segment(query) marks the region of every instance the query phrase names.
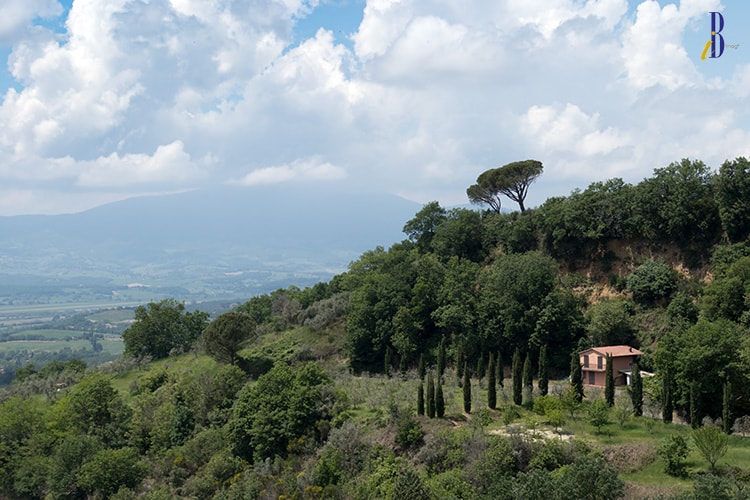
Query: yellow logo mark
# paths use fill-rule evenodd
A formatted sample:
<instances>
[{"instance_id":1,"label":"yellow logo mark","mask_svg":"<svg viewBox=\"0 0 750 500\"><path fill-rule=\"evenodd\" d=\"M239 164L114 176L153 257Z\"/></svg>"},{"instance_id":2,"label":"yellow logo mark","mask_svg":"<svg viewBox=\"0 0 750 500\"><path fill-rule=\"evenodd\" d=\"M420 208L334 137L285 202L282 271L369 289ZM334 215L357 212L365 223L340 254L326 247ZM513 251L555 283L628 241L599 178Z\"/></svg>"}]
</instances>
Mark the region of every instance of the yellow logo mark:
<instances>
[{"instance_id":1,"label":"yellow logo mark","mask_svg":"<svg viewBox=\"0 0 750 500\"><path fill-rule=\"evenodd\" d=\"M711 46L712 45L712 41L710 39L706 44L703 51L701 55L701 60L705 60L706 58L707 53Z\"/></svg>"}]
</instances>

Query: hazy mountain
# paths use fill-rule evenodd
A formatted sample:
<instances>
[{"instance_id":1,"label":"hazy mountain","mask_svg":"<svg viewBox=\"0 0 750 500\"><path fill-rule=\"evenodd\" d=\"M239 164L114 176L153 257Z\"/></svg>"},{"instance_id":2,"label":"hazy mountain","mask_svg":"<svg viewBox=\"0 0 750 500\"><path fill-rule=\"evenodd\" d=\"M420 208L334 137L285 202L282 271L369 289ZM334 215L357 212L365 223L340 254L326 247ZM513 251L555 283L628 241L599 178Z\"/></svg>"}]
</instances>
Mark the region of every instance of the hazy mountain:
<instances>
[{"instance_id":1,"label":"hazy mountain","mask_svg":"<svg viewBox=\"0 0 750 500\"><path fill-rule=\"evenodd\" d=\"M386 247L404 238L401 228L421 208L418 204L393 196L282 186L265 186L250 188L226 188L129 199L71 215L0 217L0 281L0 295L8 295L10 283L19 283L18 276L54 278L69 285L84 277L99 279L105 289L135 281L154 286L175 287L189 294L223 295L222 288L235 288L226 281L244 282L239 293L248 293L248 277L252 276L250 289L259 291L263 284L273 287L314 282L341 271L364 251L381 244Z\"/></svg>"}]
</instances>

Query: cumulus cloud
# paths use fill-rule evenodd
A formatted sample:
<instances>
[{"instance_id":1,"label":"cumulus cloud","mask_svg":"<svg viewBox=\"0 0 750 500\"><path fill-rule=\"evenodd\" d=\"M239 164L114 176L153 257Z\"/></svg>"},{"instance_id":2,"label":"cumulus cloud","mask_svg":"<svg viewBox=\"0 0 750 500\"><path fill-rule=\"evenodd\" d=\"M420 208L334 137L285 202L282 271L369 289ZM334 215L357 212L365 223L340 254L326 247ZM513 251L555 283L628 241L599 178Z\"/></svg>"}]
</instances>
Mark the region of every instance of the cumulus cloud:
<instances>
[{"instance_id":1,"label":"cumulus cloud","mask_svg":"<svg viewBox=\"0 0 750 500\"><path fill-rule=\"evenodd\" d=\"M247 185L253 185L274 184L296 180L309 181L332 180L343 179L346 175L346 170L342 168L321 160L320 158L312 158L303 160L296 160L288 165L283 165L267 167L253 170L234 184Z\"/></svg>"},{"instance_id":2,"label":"cumulus cloud","mask_svg":"<svg viewBox=\"0 0 750 500\"><path fill-rule=\"evenodd\" d=\"M206 183L338 182L400 193L420 202L466 203L465 190L483 170L521 159L536 158L545 162L545 173L530 194L530 204L570 190L558 182L562 177L579 186L610 176L646 177L654 168L690 155L716 167L726 158L748 153L750 65L741 51L730 76L705 77L686 48L685 35L706 18L706 11L720 9L719 0L650 1L646 0L522 0L449 2L428 0L367 0L360 26L352 26L351 48L323 27L307 40L295 40L294 24L318 6L316 0L130 2L125 0L75 0L61 35L41 28L26 29L34 18L57 15L57 2L12 0L18 13L0 21L0 34L16 31L7 65L18 86L0 90L0 177L5 185L19 183L12 198L17 206L40 202L28 193L43 192L68 207L82 205L63 193L77 193L95 203L110 195L198 187Z\"/></svg>"},{"instance_id":3,"label":"cumulus cloud","mask_svg":"<svg viewBox=\"0 0 750 500\"><path fill-rule=\"evenodd\" d=\"M61 5L55 0L5 0L3 3L2 15L0 15L0 45L12 42L30 27L32 21L37 18L48 18L60 16L63 10Z\"/></svg>"}]
</instances>

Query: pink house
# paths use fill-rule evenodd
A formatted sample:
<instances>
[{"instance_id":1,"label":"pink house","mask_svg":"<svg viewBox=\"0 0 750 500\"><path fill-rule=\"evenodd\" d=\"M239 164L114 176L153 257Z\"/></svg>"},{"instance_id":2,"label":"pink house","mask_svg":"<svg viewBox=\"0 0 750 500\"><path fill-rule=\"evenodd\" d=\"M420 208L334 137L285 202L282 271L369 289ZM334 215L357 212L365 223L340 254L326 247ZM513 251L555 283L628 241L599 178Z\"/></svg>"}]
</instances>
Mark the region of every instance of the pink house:
<instances>
[{"instance_id":1,"label":"pink house","mask_svg":"<svg viewBox=\"0 0 750 500\"><path fill-rule=\"evenodd\" d=\"M607 359L608 354L612 356L614 380L616 386L629 385L632 366L637 356L644 353L632 347L625 345L611 346L594 347L580 352L580 361L582 368L582 373L583 383L587 385L605 387L605 375Z\"/></svg>"}]
</instances>

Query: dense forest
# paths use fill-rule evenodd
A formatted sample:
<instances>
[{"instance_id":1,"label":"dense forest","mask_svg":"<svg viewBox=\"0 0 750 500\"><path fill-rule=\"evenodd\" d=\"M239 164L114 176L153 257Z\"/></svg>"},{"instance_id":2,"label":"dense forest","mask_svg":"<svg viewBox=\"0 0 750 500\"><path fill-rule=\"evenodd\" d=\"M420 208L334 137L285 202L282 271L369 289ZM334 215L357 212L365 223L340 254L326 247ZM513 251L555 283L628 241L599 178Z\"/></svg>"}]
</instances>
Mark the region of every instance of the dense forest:
<instances>
[{"instance_id":1,"label":"dense forest","mask_svg":"<svg viewBox=\"0 0 750 500\"><path fill-rule=\"evenodd\" d=\"M172 299L137 308L135 321L123 334L124 358L93 368L76 359L19 368L0 405L0 495L10 498L524 498L619 498L623 497L746 498L750 491L750 460L719 466L723 454L703 454L702 440L720 444L750 431L750 336L750 161L738 157L713 171L699 161L686 159L659 169L635 186L614 178L528 208L523 205L527 191L542 171L541 163L530 160L483 172L466 194L480 209L447 209L429 202L404 225L404 241L367 251L342 274L304 290L293 286L255 297L213 318ZM592 346L626 344L642 350L632 388L582 388L577 353ZM645 488L622 476L658 459L664 461L664 477L674 477L673 489ZM616 444L609 426L619 420L621 432L662 432L662 441L646 438L639 449ZM709 462L708 472L689 462L685 435ZM504 198L518 204L519 211L503 211ZM536 436L542 426L552 431L552 437Z\"/></svg>"}]
</instances>

